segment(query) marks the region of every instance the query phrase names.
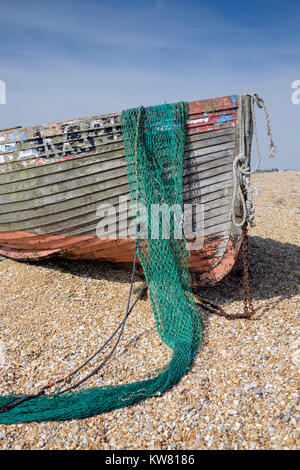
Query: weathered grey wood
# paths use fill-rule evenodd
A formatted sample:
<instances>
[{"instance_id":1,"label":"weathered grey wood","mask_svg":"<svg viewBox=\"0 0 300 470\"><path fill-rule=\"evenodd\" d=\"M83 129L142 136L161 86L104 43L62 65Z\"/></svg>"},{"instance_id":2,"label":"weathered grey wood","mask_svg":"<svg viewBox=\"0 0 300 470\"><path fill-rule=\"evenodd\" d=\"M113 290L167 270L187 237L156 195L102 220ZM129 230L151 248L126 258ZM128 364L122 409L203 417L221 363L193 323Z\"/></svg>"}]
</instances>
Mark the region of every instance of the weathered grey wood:
<instances>
[{"instance_id":1,"label":"weathered grey wood","mask_svg":"<svg viewBox=\"0 0 300 470\"><path fill-rule=\"evenodd\" d=\"M197 141L208 140L212 139L216 137L233 135L233 136L237 133L237 129L236 126L234 127L226 127L222 129L217 129L201 133L190 134L186 135L186 144L187 146L190 142Z\"/></svg>"},{"instance_id":2,"label":"weathered grey wood","mask_svg":"<svg viewBox=\"0 0 300 470\"><path fill-rule=\"evenodd\" d=\"M210 226L204 228L204 234L203 232L204 237L209 236L211 242L216 237L220 243L224 240L228 241L229 237L228 227L230 227L230 222L224 222L216 225L215 229ZM85 236L96 237L96 231L97 223L92 223L85 226L74 228L74 231L68 232L68 235L81 236ZM114 237L115 232L107 231L106 236L109 237ZM117 220L116 228L116 233L119 234L119 224ZM59 235L66 235L66 233L62 231Z\"/></svg>"},{"instance_id":3,"label":"weathered grey wood","mask_svg":"<svg viewBox=\"0 0 300 470\"><path fill-rule=\"evenodd\" d=\"M121 170L121 174L124 174L123 170L126 169L125 157L122 159L117 159L110 161L105 160L99 163L95 162L92 163L83 167L75 168L72 170L61 171L60 173L48 174L28 180L25 180L7 184L1 185L0 204L4 201L9 202L7 196L12 193L22 192L25 198L30 199L32 198L30 190L41 190L41 195L43 195L43 190L49 194L57 192L56 186L59 184L63 187L72 187L77 186L76 180L79 179L78 183L81 183L81 180L84 176L98 174L102 172L107 172L114 169ZM65 186L63 186L64 183L69 183ZM28 194L24 194L25 191ZM108 173L107 176L109 178Z\"/></svg>"},{"instance_id":4,"label":"weathered grey wood","mask_svg":"<svg viewBox=\"0 0 300 470\"><path fill-rule=\"evenodd\" d=\"M0 130L3 133L7 133L19 129L18 134L25 130L25 140L21 141L20 146L24 143L37 143L41 139L51 138L55 142L63 136L68 141L76 140L76 136L73 135L79 133L85 138L90 137L96 137L100 135L97 133L104 131L104 136L113 133L115 128L120 128L120 121L121 113L112 113L108 115L95 116L86 118L81 118L69 121L47 124L49 125L41 125L24 128L20 126L13 128ZM190 115L188 119L188 123L194 123L199 120L199 116ZM11 140L9 136L3 142L3 144L11 144ZM219 116L227 114L228 110L219 111ZM92 125L97 121L97 126ZM34 135L34 134L38 131L38 135ZM207 134L211 133L207 130Z\"/></svg>"},{"instance_id":5,"label":"weathered grey wood","mask_svg":"<svg viewBox=\"0 0 300 470\"><path fill-rule=\"evenodd\" d=\"M83 225L97 219L96 215L96 211L99 204L95 204L89 205L88 209L84 206L65 212L57 214L54 218L54 221L51 223L50 217L46 218L38 218L36 221L38 226L42 227L44 233L60 233L61 231L72 230L74 227ZM207 210L224 206L230 204L232 197L227 195L227 189L203 196L200 202L204 204L204 210ZM118 196L105 201L112 205L113 205L117 216L119 216L119 201ZM199 198L196 200L185 199L183 203L200 203ZM132 217L129 200L128 201L128 219L129 221ZM36 220L32 219L32 223ZM46 220L46 224L42 222Z\"/></svg>"},{"instance_id":6,"label":"weathered grey wood","mask_svg":"<svg viewBox=\"0 0 300 470\"><path fill-rule=\"evenodd\" d=\"M207 204L216 204L219 202L217 201L231 200L232 196L232 188L233 187L229 186L223 188L219 190L213 191L209 193L194 196L192 193L184 193L184 202L194 203L199 202L201 202Z\"/></svg>"},{"instance_id":7,"label":"weathered grey wood","mask_svg":"<svg viewBox=\"0 0 300 470\"><path fill-rule=\"evenodd\" d=\"M28 212L27 210L12 214L9 218L11 222L18 220L17 224L10 225L10 230L15 230L19 229L23 226L29 229L47 224L46 230L49 230L51 222L56 225L62 220L70 224L70 218L81 217L86 214L95 212L97 207L102 201L111 204L118 204L118 195L113 196L114 192L110 190L99 193L97 199L95 194L90 195L96 202L89 204L87 208L83 197L76 201L76 205L71 205L69 210L65 210L66 202L63 203L64 209L60 212L58 211L59 207L57 204L55 210L43 216L43 212L36 210ZM192 194L193 198L191 202L200 201L206 202L212 199L216 199L229 194L230 187L222 189L218 191L219 186L218 184L215 191L201 195L201 198L197 195ZM127 185L123 185L123 191L117 191L120 195L124 195L128 194L128 189ZM190 202L190 200L189 193L185 194L184 203ZM4 223L3 214L0 218L0 222ZM222 199L219 199L216 204L222 204ZM99 194L104 199L99 201ZM6 216L5 218L8 223L9 221Z\"/></svg>"},{"instance_id":8,"label":"weathered grey wood","mask_svg":"<svg viewBox=\"0 0 300 470\"><path fill-rule=\"evenodd\" d=\"M74 230L75 230L79 227L86 226L91 223L97 224L100 219L100 217L96 215L96 210L88 214L84 214L79 218L74 216L72 219L64 220L55 224L43 226L43 233L51 233L58 234L63 232L65 234L75 234ZM229 198L225 199L221 199L203 205L204 213L204 220L212 217L215 215L219 215L229 210L230 202L231 202ZM126 215L126 211L119 211L118 203L113 207L115 207L115 215L117 220L121 217L123 221ZM132 214L129 207L127 213L128 215L127 220L129 225L132 219ZM114 219L111 217L106 216L106 220L108 223L113 221Z\"/></svg>"},{"instance_id":9,"label":"weathered grey wood","mask_svg":"<svg viewBox=\"0 0 300 470\"><path fill-rule=\"evenodd\" d=\"M188 177L192 175L199 175L200 179L203 175L203 172L208 170L215 169L230 165L229 169L230 168L232 168L232 155L229 156L225 157L223 157L220 159L213 160L208 162L204 162L194 166L190 167L184 169L184 177Z\"/></svg>"},{"instance_id":10,"label":"weathered grey wood","mask_svg":"<svg viewBox=\"0 0 300 470\"><path fill-rule=\"evenodd\" d=\"M87 166L67 170L52 174L48 174L28 180L28 179L21 181L1 185L0 204L4 202L8 203L9 199L7 196L12 193L25 192L24 199L30 199L30 194L29 190L49 186L49 195L57 190L56 189L52 189L50 185L66 181L68 182L72 180L77 187L76 180L82 178L82 176L97 173L101 171L105 171L110 169L119 168L123 170L126 165L125 157L122 159L116 159L112 161L105 161L98 163L91 163ZM222 163L230 162L233 157L230 151L222 152L205 156L193 161L194 164L203 165L204 170L218 165L218 161L222 161ZM192 171L189 166L185 166L185 175ZM224 156L229 154L231 156Z\"/></svg>"},{"instance_id":11,"label":"weathered grey wood","mask_svg":"<svg viewBox=\"0 0 300 470\"><path fill-rule=\"evenodd\" d=\"M230 231L231 225L231 220L227 222L225 222L217 223L208 227L205 227L204 233L204 237L205 236L211 235L210 236L218 235L220 231L221 232L226 231Z\"/></svg>"},{"instance_id":12,"label":"weathered grey wood","mask_svg":"<svg viewBox=\"0 0 300 470\"><path fill-rule=\"evenodd\" d=\"M184 169L203 164L215 161L222 161L222 159L230 156L233 162L234 153L234 149L228 149L226 150L218 151L211 154L207 154L201 155L198 157L192 158L190 157L185 160L184 165Z\"/></svg>"},{"instance_id":13,"label":"weathered grey wood","mask_svg":"<svg viewBox=\"0 0 300 470\"><path fill-rule=\"evenodd\" d=\"M82 128L77 131L69 131L62 133L53 134L52 132L47 132L47 127L37 126L27 129L39 130L41 134L41 137L31 137L22 142L19 142L18 147L19 150L35 149L43 146L44 145L37 142L42 138L43 139L51 138L52 142L57 143L61 142L62 137L69 142L73 142L77 138L72 138L72 134L80 132L82 138L110 136L119 133L120 123L119 119L120 113L116 113L108 116L117 118L113 124L105 124L99 128ZM204 140L208 138L213 134L220 135L232 134L236 132L235 128L227 127L223 128L210 131L206 131L205 133L187 134L187 141L192 140ZM25 129L20 126L15 128L1 130L2 133L19 129L19 131ZM11 144L10 138L7 138L2 144ZM189 120L192 123L199 118L195 117ZM105 133L101 135L97 134L105 129ZM91 121L95 118L88 118L88 121ZM0 154L4 154L4 151L0 150ZM118 128L117 132L113 129ZM73 124L77 125L74 121ZM112 130L109 132L106 130ZM118 140L122 141L122 138Z\"/></svg>"},{"instance_id":14,"label":"weathered grey wood","mask_svg":"<svg viewBox=\"0 0 300 470\"><path fill-rule=\"evenodd\" d=\"M53 123L47 126L36 126L20 129L19 134L23 131L27 134L24 139L18 142L20 147L20 149L29 148L29 145L35 145L34 148L39 145L40 138L53 142L58 143L62 141L62 140L71 142L78 139L75 135L79 133L83 138L94 137L100 137L103 135L109 135L113 134L120 129L120 112L109 116L108 122L105 123L102 117L83 118L69 122ZM11 144L11 140L9 137L4 140L2 144ZM99 127L95 127L92 125L97 119ZM34 136L34 135L38 131L39 135Z\"/></svg>"},{"instance_id":15,"label":"weathered grey wood","mask_svg":"<svg viewBox=\"0 0 300 470\"><path fill-rule=\"evenodd\" d=\"M207 210L205 208L204 213L204 227L211 226L209 225L214 224L217 220L226 221L230 220L230 214L227 213L230 212L230 204L229 204L219 207ZM188 216L186 218L186 223L188 224L193 220L194 222L194 217Z\"/></svg>"},{"instance_id":16,"label":"weathered grey wood","mask_svg":"<svg viewBox=\"0 0 300 470\"><path fill-rule=\"evenodd\" d=\"M213 135L209 138L193 141L189 143L187 142L185 146L185 151L190 151L197 148L197 149L209 147L216 145L220 145L232 142L234 143L234 134L230 134L226 135L216 136Z\"/></svg>"},{"instance_id":17,"label":"weathered grey wood","mask_svg":"<svg viewBox=\"0 0 300 470\"><path fill-rule=\"evenodd\" d=\"M95 187L88 187L84 188L85 191L78 192L74 191L66 193L69 197L63 198L57 202L53 202L53 198L49 196L44 197L42 202L38 199L33 200L30 209L28 206L27 201L13 204L11 212L10 213L7 209L5 214L0 214L0 223L5 223L6 221L13 220L16 218L20 220L26 220L33 217L44 216L65 211L81 205L86 206L95 200L100 202L105 200L108 195L111 197L123 194L123 186L126 185L126 195L128 192L127 177L119 178L114 187L111 186L111 181L105 182L101 188L100 188L98 183Z\"/></svg>"},{"instance_id":18,"label":"weathered grey wood","mask_svg":"<svg viewBox=\"0 0 300 470\"><path fill-rule=\"evenodd\" d=\"M219 175L224 175L228 173L232 173L232 163L222 165L215 168L208 169L201 172L200 171L192 173L183 177L184 184L192 185L195 182L201 181L205 181L207 179L205 178L216 177Z\"/></svg>"},{"instance_id":19,"label":"weathered grey wood","mask_svg":"<svg viewBox=\"0 0 300 470\"><path fill-rule=\"evenodd\" d=\"M39 144L39 143L32 141L27 141L19 143L15 151L29 151L27 150L36 151L43 156L50 155L62 155L65 151L62 146L66 143L65 136L62 135L59 141L55 142L54 138L48 144L45 142ZM124 147L123 143L123 139L121 135L121 131L119 130L111 134L100 135L92 138L94 139L98 137L98 141L93 145L97 150L98 153L102 153L110 150L114 150L119 149ZM80 148L88 148L88 143L83 143L84 137L82 134L81 136L75 139L67 141L70 147L76 145ZM30 156L16 159L19 161L30 160L36 157L33 156ZM8 151L0 150L0 155L4 155L9 154L14 152L12 151ZM112 136L112 139L108 138ZM117 136L116 138L115 133ZM80 142L77 144L75 143Z\"/></svg>"},{"instance_id":20,"label":"weathered grey wood","mask_svg":"<svg viewBox=\"0 0 300 470\"><path fill-rule=\"evenodd\" d=\"M23 182L24 186L27 182L31 187L47 184L44 180L49 178L49 184L57 177L64 181L64 173L68 179L73 175L66 173L71 169L77 169L79 172L81 167L100 163L102 162L109 166L109 161L113 165L117 159L121 165L125 164L125 155L123 147L118 149L112 145L110 149L106 146L106 151L97 153L91 156L82 156L75 159L67 160L57 163L50 161L43 165L38 165L33 168L20 168L20 163L11 163L17 167L15 172L0 174L0 194L6 194L15 190L16 185L13 185L14 182ZM205 146L203 147L203 141L197 141L190 144L190 148L196 151L199 148L207 148L207 152L203 150L192 154L188 149L185 153L185 160L184 165L191 166L200 160L196 157L202 156L207 159L206 154L210 155L210 150L214 153L211 158L217 158L218 154L224 147L216 148L216 140L214 137L211 139L207 139ZM232 144L230 148L234 148L234 142L232 139L233 135L216 138L220 139L230 137L227 142ZM42 183L38 180L31 182L27 181L31 178L38 178L42 176L45 177ZM219 145L223 145L220 140Z\"/></svg>"},{"instance_id":21,"label":"weathered grey wood","mask_svg":"<svg viewBox=\"0 0 300 470\"><path fill-rule=\"evenodd\" d=\"M211 218L204 221L204 236L209 234L211 236L214 232L214 227L216 226L218 231L221 230L225 230L230 222L230 218L227 214L227 217L222 214L219 216L215 216L214 221ZM98 221L80 226L71 230L65 231L60 232L61 235L84 236L90 235L91 236L95 236L97 235L96 231L97 225L99 221ZM119 228L119 224L117 221L116 226L116 233L118 233ZM43 234L44 232L39 229L38 233ZM113 233L110 234L113 236Z\"/></svg>"},{"instance_id":22,"label":"weathered grey wood","mask_svg":"<svg viewBox=\"0 0 300 470\"><path fill-rule=\"evenodd\" d=\"M195 189L192 189L187 185L184 186L184 190L183 194L184 198L188 198L192 200L193 199L202 197L205 195L214 195L215 191L222 190L227 190L232 192L233 188L233 183L232 178L228 178L227 180L223 181L215 181L212 183Z\"/></svg>"},{"instance_id":23,"label":"weathered grey wood","mask_svg":"<svg viewBox=\"0 0 300 470\"><path fill-rule=\"evenodd\" d=\"M190 191L195 191L208 186L209 187L213 184L217 183L221 182L220 183L224 182L225 183L229 181L232 183L232 171L228 171L228 172L220 174L206 178L201 179L195 182L191 182L187 181L185 186L184 184L183 192ZM220 187L223 188L222 184ZM210 189L208 187L208 192Z\"/></svg>"},{"instance_id":24,"label":"weathered grey wood","mask_svg":"<svg viewBox=\"0 0 300 470\"><path fill-rule=\"evenodd\" d=\"M113 151L108 155L105 153L97 155L84 156L69 160L65 160L60 162L53 162L49 160L49 162L27 168L20 168L20 163L15 163L16 170L9 173L0 173L0 184L8 184L12 182L23 181L49 175L63 173L70 170L91 165L95 163L107 162L117 160L122 161L122 155L120 158L120 153ZM123 159L125 162L125 155L123 155Z\"/></svg>"},{"instance_id":25,"label":"weathered grey wood","mask_svg":"<svg viewBox=\"0 0 300 470\"><path fill-rule=\"evenodd\" d=\"M4 229L18 230L24 221L24 229L34 226L28 219L32 218L37 223L43 223L47 219L51 224L51 219L57 220L59 212L64 217L63 212L68 211L74 212L75 217L76 211L80 211L84 206L105 201L110 202L110 198L115 196L128 194L127 179L123 184L111 189L103 191L96 191L90 194L87 202L84 196L77 198L74 205L74 201L66 201L53 205L50 211L43 207L39 209L38 204L35 210L29 210L28 207L22 208L18 211L17 205L14 208L16 212L9 215L1 213L0 218L0 223L3 224L10 222L19 221L10 226ZM187 185L184 188L184 200L199 198L206 196L213 197L215 192L221 190L232 190L232 181L231 174L226 174L225 178L220 175L199 182L194 189ZM36 218L45 217L39 221Z\"/></svg>"},{"instance_id":26,"label":"weathered grey wood","mask_svg":"<svg viewBox=\"0 0 300 470\"><path fill-rule=\"evenodd\" d=\"M204 226L204 233L203 231L204 237L209 236L213 237L215 235L219 237L219 234L225 232L227 235L231 225L231 221L218 220L216 224L212 225L208 223L208 226ZM70 235L77 236L87 236L96 237L96 230L97 224L93 224L92 226L87 226L77 230L72 231L67 233ZM107 237L114 236L114 231L106 234ZM116 227L117 228L116 232L118 233L118 223Z\"/></svg>"},{"instance_id":27,"label":"weathered grey wood","mask_svg":"<svg viewBox=\"0 0 300 470\"><path fill-rule=\"evenodd\" d=\"M233 141L234 133L234 129L229 128L213 131L209 133L196 134L189 136L187 136L185 150L187 151L196 148L202 148L211 145ZM65 143L64 141L49 143L48 145L49 149L42 152L42 150L48 146L44 143L38 144L33 141L26 141L18 144L17 150L20 151L33 150L41 152L45 155L50 155L54 154L61 157L64 152L61 147ZM124 150L124 146L122 137L109 141L105 140L104 142L97 141L99 142L94 143L96 151L95 150L95 155L106 153L117 150ZM4 155L10 152L8 152L0 149L0 155ZM27 157L26 160L31 160L35 158L33 155ZM72 140L67 140L71 147L73 142ZM80 139L74 139L74 144ZM22 161L26 158L21 158L17 161ZM106 139L110 136L106 134L105 137ZM103 139L104 135L98 138ZM82 143L81 147L85 147Z\"/></svg>"},{"instance_id":28,"label":"weathered grey wood","mask_svg":"<svg viewBox=\"0 0 300 470\"><path fill-rule=\"evenodd\" d=\"M33 179L29 181L29 177L21 180L5 183L2 175L0 175L0 203L3 203L1 195L5 196L10 193L24 190L28 191L30 189L38 188L62 181L70 181L73 179L80 178L86 174L91 174L107 170L111 168L121 168L126 167L126 160L124 152L116 156L114 152L108 152L98 161L96 157L88 160L87 164L82 169L82 165L77 165L73 168L73 172L65 167L62 162L59 173L52 173L51 167L47 164L48 170L47 174L39 175L39 170L32 175ZM195 152L185 152L185 165L190 167L206 160L221 158L225 155L232 155L232 152L224 150L224 144L220 143L218 152L212 153L216 150L217 146L207 146L207 153L199 149L195 146ZM26 176L25 170L18 171ZM231 142L232 150L235 142Z\"/></svg>"},{"instance_id":29,"label":"weathered grey wood","mask_svg":"<svg viewBox=\"0 0 300 470\"><path fill-rule=\"evenodd\" d=\"M25 161L29 162L36 159L37 154L43 158L51 156L52 161L62 159L62 155L66 152L70 152L74 155L79 154L74 158L78 158L86 154L101 152L100 146L112 143L122 137L120 125L110 124L104 125L97 129L89 129L90 133L85 137L81 133L85 130L81 125L83 121L81 121L78 130L72 130L69 132L64 131L62 134L56 135L52 133L48 135L43 135L41 144L34 141L35 138L31 137L24 142L17 141L16 149L8 150L12 144L11 141L7 150L0 150L0 155L4 156L9 154L14 155L14 159L19 162ZM12 163L4 163L0 162L0 174L4 171L9 171L13 170ZM199 135L197 128L193 128L189 130L189 135ZM78 125L73 122L69 125L73 128ZM69 145L68 150L64 147L67 143ZM93 138L92 143L87 139ZM18 154L21 150L23 155ZM226 113L224 110L220 115ZM1 166L6 164L6 168ZM87 119L88 124L91 121ZM71 138L75 135L74 140ZM28 151L31 152L28 156ZM220 125L222 130L222 123Z\"/></svg>"},{"instance_id":30,"label":"weathered grey wood","mask_svg":"<svg viewBox=\"0 0 300 470\"><path fill-rule=\"evenodd\" d=\"M0 197L0 205L3 212L10 212L9 204L32 200L37 198L40 200L38 205L47 204L52 204L57 202L61 199L69 199L75 197L79 197L79 192L81 189L84 193L84 188L104 181L112 179L117 180L123 177L127 174L125 160L119 167L116 160L112 166L116 168L108 171L109 164L106 161L98 165L91 165L88 169L92 172L92 176L84 176L84 172L80 175L79 170L73 170L76 178L80 178L77 184L73 182L73 178L68 178L64 181L50 186L52 187L40 185L32 190L23 188L26 183L20 184L20 191L5 194ZM211 176L213 174L218 174L231 168L223 166L215 170L205 171L207 164L206 162L200 165L185 170L189 176L184 176L184 182L189 178L190 184L198 179L196 171L203 171L201 175L201 179ZM43 197L51 196L52 193L53 197L44 202ZM43 182L47 183L49 176L45 176ZM99 173L93 175L94 169L98 169ZM73 188L76 185L79 189L74 192ZM103 182L103 190L107 185ZM112 185L115 185L116 181L112 181ZM71 195L64 193L70 191ZM98 189L93 186L93 190ZM4 205L2 201L6 201ZM33 207L37 207L35 204ZM73 172L72 177L74 177Z\"/></svg>"},{"instance_id":31,"label":"weathered grey wood","mask_svg":"<svg viewBox=\"0 0 300 470\"><path fill-rule=\"evenodd\" d=\"M231 141L223 144L213 145L211 145L203 148L192 150L189 154L188 159L185 160L188 161L191 159L195 159L197 157L203 156L217 152L220 152L224 150L229 150L234 149L234 143L235 142Z\"/></svg>"},{"instance_id":32,"label":"weathered grey wood","mask_svg":"<svg viewBox=\"0 0 300 470\"><path fill-rule=\"evenodd\" d=\"M115 195L111 190L98 193L98 197L100 196L106 198L103 200L97 200L93 194L94 203L90 203L87 207L83 198L74 205L60 212L57 210L45 214L40 210L36 209L32 211L21 211L17 213L8 214L5 218L10 230L21 230L22 228L31 231L39 227L43 227L43 234L48 232L55 233L63 228L70 227L75 224L71 220L76 220L76 225L81 225L87 221L89 217L96 218L95 214L98 206L103 203L114 205L118 214L119 195ZM227 203L231 199L225 196L228 194L228 188L208 194L203 196L203 202L207 208L217 207ZM127 185L124 185L123 195L128 195L128 201L129 203L128 189ZM187 197L183 199L185 203L191 202L195 203L195 199L191 200ZM0 223L5 223L3 214L0 218ZM209 202L213 198L216 200ZM199 197L197 202L200 202ZM63 206L66 207L66 202Z\"/></svg>"},{"instance_id":33,"label":"weathered grey wood","mask_svg":"<svg viewBox=\"0 0 300 470\"><path fill-rule=\"evenodd\" d=\"M6 210L10 211L11 205L18 203L26 203L26 206L30 207L38 207L44 204L52 204L64 200L77 197L82 194L90 194L88 188L93 186L93 189L107 189L110 187L118 186L122 181L126 183L126 178L127 174L126 170L126 166L119 168L118 166L110 170L96 172L98 173L84 175L75 180L71 179L48 186L37 187L27 191L14 192L6 195L1 199L5 199L6 204L0 204L0 210Z\"/></svg>"},{"instance_id":34,"label":"weathered grey wood","mask_svg":"<svg viewBox=\"0 0 300 470\"><path fill-rule=\"evenodd\" d=\"M32 189L30 187L26 189L26 185L20 184L20 191L5 194L0 197L1 202L0 206L2 214L7 211L10 212L11 208L8 204L25 201L29 201L36 198L40 199L38 205L42 205L43 203L42 197L54 194L56 199L61 199L63 200L67 198L63 193L63 191L67 191L75 186L79 189L94 183L99 183L107 179L111 178L111 188L121 183L114 180L119 176L126 176L126 165L122 166L119 168L116 161L116 164L112 165L112 170L109 172L105 166L99 168L104 172L93 173L88 178L89 170L85 176L84 172L80 177L76 171L75 174L78 179L77 183L75 178L69 179L61 183L57 183L44 187L43 185ZM216 164L213 163L208 163L207 168L212 167ZM30 208L30 203L29 203L23 208L26 209ZM207 167L204 164L203 167L199 167L201 171ZM93 165L88 169L93 171ZM224 162L228 162L228 159L224 159ZM14 209L18 211L18 206ZM94 168L98 168L96 164ZM6 204L2 204L4 200Z\"/></svg>"}]
</instances>

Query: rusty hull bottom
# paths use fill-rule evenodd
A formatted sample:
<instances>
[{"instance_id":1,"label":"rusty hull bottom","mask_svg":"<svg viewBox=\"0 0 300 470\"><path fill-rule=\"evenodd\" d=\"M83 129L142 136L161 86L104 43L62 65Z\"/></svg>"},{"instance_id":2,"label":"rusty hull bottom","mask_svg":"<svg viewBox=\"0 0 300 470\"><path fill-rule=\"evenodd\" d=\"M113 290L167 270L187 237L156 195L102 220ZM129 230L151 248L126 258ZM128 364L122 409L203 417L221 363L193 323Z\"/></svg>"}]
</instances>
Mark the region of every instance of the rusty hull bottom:
<instances>
[{"instance_id":1,"label":"rusty hull bottom","mask_svg":"<svg viewBox=\"0 0 300 470\"><path fill-rule=\"evenodd\" d=\"M135 239L133 238L118 239L114 238L106 238L100 239L94 236L78 236L56 235L47 234L45 235L40 235L24 232L15 231L11 232L0 232L0 255L9 258L22 261L29 260L38 260L53 257L60 257L77 260L97 259L110 262L125 263L132 262L134 257ZM229 239L227 246L221 257L217 254L219 245L222 241L222 238L214 236L205 238L203 246L198 250L191 251L190 267L191 271L197 272L200 282L204 284L213 284L219 281L227 274L231 271L237 259L240 246L240 237L236 236Z\"/></svg>"}]
</instances>

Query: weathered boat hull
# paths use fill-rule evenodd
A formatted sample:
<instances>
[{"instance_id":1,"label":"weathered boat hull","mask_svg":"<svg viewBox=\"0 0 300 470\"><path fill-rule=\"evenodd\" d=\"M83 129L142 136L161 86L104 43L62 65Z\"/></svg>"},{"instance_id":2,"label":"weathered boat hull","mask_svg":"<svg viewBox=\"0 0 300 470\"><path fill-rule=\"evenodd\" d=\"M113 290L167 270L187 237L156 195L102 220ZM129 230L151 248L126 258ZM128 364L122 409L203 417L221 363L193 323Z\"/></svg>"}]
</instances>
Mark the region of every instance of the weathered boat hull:
<instances>
[{"instance_id":1,"label":"weathered boat hull","mask_svg":"<svg viewBox=\"0 0 300 470\"><path fill-rule=\"evenodd\" d=\"M115 262L129 262L133 261L135 240L131 237L121 238L108 235L98 239L96 231L98 221L97 208L104 203L112 204L119 215L119 197L129 195L126 164L120 121L120 113L107 115L27 128L18 128L0 131L0 255L19 260L36 260L53 256L58 256L73 259L96 259ZM198 272L203 283L216 283L232 269L239 253L241 238L241 230L232 224L233 170L233 160L238 153L241 128L238 110L241 98L247 101L247 97L228 96L223 98L191 102L189 106L184 166L183 197L185 203L201 203L204 208L204 243L200 248L191 252L190 267ZM244 106L248 111L244 121L244 130L247 156L250 160L252 132L252 121L250 106ZM128 219L131 215L128 206Z\"/></svg>"}]
</instances>

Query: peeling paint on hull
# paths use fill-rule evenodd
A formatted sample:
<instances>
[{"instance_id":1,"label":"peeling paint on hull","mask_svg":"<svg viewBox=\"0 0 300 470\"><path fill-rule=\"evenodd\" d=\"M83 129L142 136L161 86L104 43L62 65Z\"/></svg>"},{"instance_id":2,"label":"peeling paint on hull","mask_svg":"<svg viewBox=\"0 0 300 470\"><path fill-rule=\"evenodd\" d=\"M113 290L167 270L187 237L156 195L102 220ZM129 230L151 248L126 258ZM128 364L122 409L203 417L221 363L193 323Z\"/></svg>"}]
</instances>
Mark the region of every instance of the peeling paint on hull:
<instances>
[{"instance_id":1,"label":"peeling paint on hull","mask_svg":"<svg viewBox=\"0 0 300 470\"><path fill-rule=\"evenodd\" d=\"M100 239L96 237L80 237L64 236L56 237L49 235L37 235L24 232L10 232L8 233L0 233L0 255L9 258L21 261L30 260L39 260L54 257L59 257L77 260L83 260L87 259L100 260L109 262L128 263L133 262L135 247L135 238L120 239L112 238ZM204 283L214 283L219 281L231 270L237 256L239 248L239 237L228 242L224 256L219 260L217 254L217 250L221 240L214 237L207 237L204 241L204 245L202 249L195 251L191 251L190 265L190 269L197 272ZM215 263L217 263L213 269L212 266Z\"/></svg>"}]
</instances>

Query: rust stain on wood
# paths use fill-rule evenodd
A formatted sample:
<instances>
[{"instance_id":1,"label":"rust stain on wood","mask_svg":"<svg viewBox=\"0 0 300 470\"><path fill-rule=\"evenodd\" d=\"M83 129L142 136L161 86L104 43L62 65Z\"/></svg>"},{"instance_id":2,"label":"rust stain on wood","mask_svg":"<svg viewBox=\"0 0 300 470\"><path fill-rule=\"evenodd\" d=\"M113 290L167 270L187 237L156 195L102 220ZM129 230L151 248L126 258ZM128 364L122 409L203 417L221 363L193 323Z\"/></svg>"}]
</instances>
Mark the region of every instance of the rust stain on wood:
<instances>
[{"instance_id":1,"label":"rust stain on wood","mask_svg":"<svg viewBox=\"0 0 300 470\"><path fill-rule=\"evenodd\" d=\"M38 235L19 231L17 232L0 233L0 255L17 260L38 260L56 256L75 260L82 259L90 259L114 262L132 262L134 257L135 247L135 238L106 238L100 239L96 237L89 237ZM218 247L223 240L223 237L209 236L204 239L203 246L198 250L191 251L190 266L191 270L195 270L199 273L201 281L208 282L217 282L231 270L239 248L238 238L229 241L224 255L220 260L217 254Z\"/></svg>"}]
</instances>

